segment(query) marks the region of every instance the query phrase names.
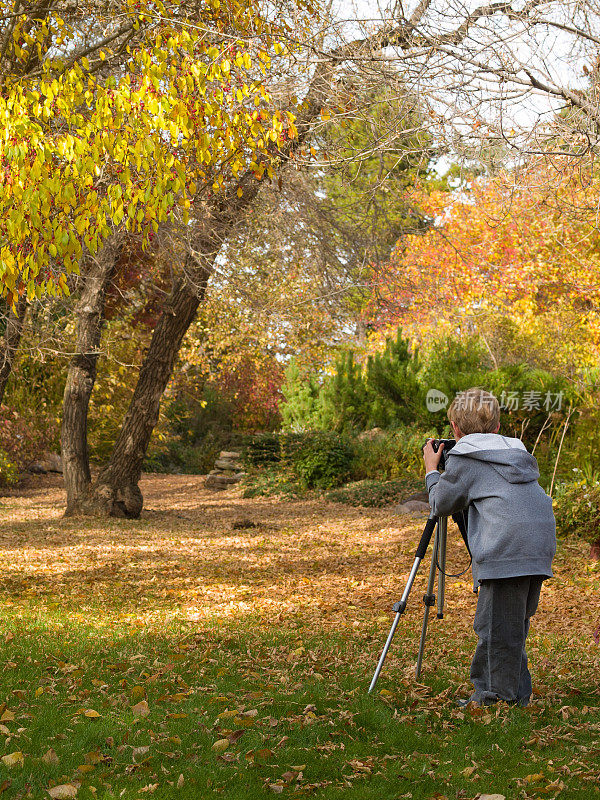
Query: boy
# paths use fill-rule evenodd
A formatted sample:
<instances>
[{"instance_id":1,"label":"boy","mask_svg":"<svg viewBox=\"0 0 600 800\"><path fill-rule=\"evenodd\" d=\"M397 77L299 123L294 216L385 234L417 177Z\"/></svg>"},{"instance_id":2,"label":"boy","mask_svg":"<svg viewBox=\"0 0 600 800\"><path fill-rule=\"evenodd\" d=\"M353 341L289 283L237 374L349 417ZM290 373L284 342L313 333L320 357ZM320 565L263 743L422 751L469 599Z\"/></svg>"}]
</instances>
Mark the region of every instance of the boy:
<instances>
[{"instance_id":1,"label":"boy","mask_svg":"<svg viewBox=\"0 0 600 800\"><path fill-rule=\"evenodd\" d=\"M556 549L555 526L551 499L538 483L539 473L536 461L520 440L499 435L500 409L495 396L481 389L473 388L458 395L449 407L448 416L457 444L449 451L445 470L441 475L438 469L443 443L435 454L430 439L423 450L430 506L434 514L445 516L468 508L468 539L471 552L474 586L479 596L473 627L479 638L469 674L475 688L470 698L458 702L462 706L471 701L484 705L500 701L524 706L528 704L532 689L525 648L530 619L537 609L542 581L552 576L551 563Z\"/></svg>"}]
</instances>

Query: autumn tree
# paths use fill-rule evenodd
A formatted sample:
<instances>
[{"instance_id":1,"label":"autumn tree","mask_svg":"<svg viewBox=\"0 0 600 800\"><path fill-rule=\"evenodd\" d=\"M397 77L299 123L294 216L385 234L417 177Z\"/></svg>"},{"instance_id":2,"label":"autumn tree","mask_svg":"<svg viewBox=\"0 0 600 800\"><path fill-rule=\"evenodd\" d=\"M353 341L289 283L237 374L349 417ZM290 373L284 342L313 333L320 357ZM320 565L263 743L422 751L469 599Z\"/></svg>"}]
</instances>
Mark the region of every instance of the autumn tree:
<instances>
[{"instance_id":1,"label":"autumn tree","mask_svg":"<svg viewBox=\"0 0 600 800\"><path fill-rule=\"evenodd\" d=\"M213 270L216 257L245 210L253 206L258 195L259 179L265 173L251 164L239 180L217 192L213 183L214 194L202 193L196 207L193 236L188 238L189 249L184 251L182 277L176 278L171 298L157 325L139 377L132 401L109 463L101 473L96 482L76 504L79 508L106 513L138 514L143 502L137 485L143 459L158 413L160 398L168 381L178 347L198 308ZM430 5L421 3L410 17L394 20L375 34L333 45L326 51L319 50L315 60L308 59L310 80L300 101L283 85L282 100L296 117L295 126L288 128L287 141L278 143L277 157L284 162L293 156L297 159L306 140L327 121L330 108L341 109L356 97L334 82L338 66L343 63L366 64L374 54L386 52L401 56L404 66L411 53L421 72L425 25L433 24L424 18ZM488 35L496 26L490 19L498 14L509 28L513 23L526 27L532 24L527 9L517 14L507 5L486 7L464 20L453 31L437 32L437 43L454 47L453 59L470 58L473 32L483 25ZM410 69L402 74L403 85L412 80ZM438 119L440 111L430 102L430 112ZM434 73L440 67L438 61L431 66ZM314 52L310 45L305 52Z\"/></svg>"},{"instance_id":2,"label":"autumn tree","mask_svg":"<svg viewBox=\"0 0 600 800\"><path fill-rule=\"evenodd\" d=\"M423 234L405 237L379 276L377 308L373 310L372 322L384 331L400 323L421 341L444 331L480 335L494 364L523 361L574 378L580 370L597 362L600 342L600 278L599 243L594 210L599 193L594 183L566 180L548 193L546 170L532 169L519 185L514 183L514 174L505 173L492 180L480 179L458 193L433 193L422 199L422 205L438 222ZM568 204L577 212L571 216L566 212Z\"/></svg>"},{"instance_id":3,"label":"autumn tree","mask_svg":"<svg viewBox=\"0 0 600 800\"><path fill-rule=\"evenodd\" d=\"M399 6L383 16L380 25L356 36L360 21L347 25L321 17L319 36L305 36L298 18L279 36L288 9L231 3L142 3L27 6L27 12L17 17L3 4L4 82L0 103L3 137L1 238L5 293L11 305L22 292L66 291L68 270L112 268L100 252L105 242L116 253L124 233L140 236L145 243L173 231L174 282L171 296L154 330L134 395L110 461L92 486L85 473L85 451L78 445L69 461L76 472L69 495L69 509L137 516L143 503L137 484L144 456L180 343L196 314L223 243L256 199L261 180L292 157L298 158L309 136L322 129L332 111L341 116L360 102L355 90L335 80L342 66L351 64L357 72L388 75L394 62L404 90L415 90L441 144L453 115L470 134L471 149L486 137L507 138L505 117L492 119L490 101L503 111L515 98L505 91L533 92L583 110L588 139L599 114L590 97L544 73L548 58L522 59L539 31L562 30L583 52L594 47L594 8L553 2L515 7L507 3L441 10L426 0L406 14ZM76 398L79 416L84 415L95 370L93 341L101 329L103 289L97 302L79 306L91 319L81 327L80 358L72 367L84 372L68 385L86 387ZM278 38L288 38L295 61L286 74L275 59ZM80 419L65 429L85 435ZM267 71L274 94L267 92L261 69ZM527 146L516 130L510 145Z\"/></svg>"}]
</instances>

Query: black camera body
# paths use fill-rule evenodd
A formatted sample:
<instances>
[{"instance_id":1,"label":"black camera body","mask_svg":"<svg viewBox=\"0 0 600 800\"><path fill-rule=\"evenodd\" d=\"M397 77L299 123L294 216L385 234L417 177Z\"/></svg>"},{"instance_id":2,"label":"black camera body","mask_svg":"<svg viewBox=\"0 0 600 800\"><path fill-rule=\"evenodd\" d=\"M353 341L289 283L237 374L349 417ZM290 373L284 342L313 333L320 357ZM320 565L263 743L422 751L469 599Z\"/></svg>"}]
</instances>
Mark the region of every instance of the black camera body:
<instances>
[{"instance_id":1,"label":"black camera body","mask_svg":"<svg viewBox=\"0 0 600 800\"><path fill-rule=\"evenodd\" d=\"M436 454L439 450L440 444L444 443L444 448L442 449L442 453L440 463L440 468L445 469L447 456L449 452L456 444L456 439L433 439L432 442L433 449Z\"/></svg>"}]
</instances>

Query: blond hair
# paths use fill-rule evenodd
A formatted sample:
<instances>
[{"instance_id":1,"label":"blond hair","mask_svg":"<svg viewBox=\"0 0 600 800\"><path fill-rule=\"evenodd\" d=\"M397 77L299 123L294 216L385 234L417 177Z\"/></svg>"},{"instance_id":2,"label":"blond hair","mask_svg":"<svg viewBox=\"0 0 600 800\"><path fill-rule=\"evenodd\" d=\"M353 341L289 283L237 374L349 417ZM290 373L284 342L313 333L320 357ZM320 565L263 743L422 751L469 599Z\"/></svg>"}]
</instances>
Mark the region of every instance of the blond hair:
<instances>
[{"instance_id":1,"label":"blond hair","mask_svg":"<svg viewBox=\"0 0 600 800\"><path fill-rule=\"evenodd\" d=\"M463 435L480 432L485 433L496 432L500 421L500 407L498 401L494 395L478 387L473 387L456 395L449 408L447 414L449 421L455 423Z\"/></svg>"}]
</instances>

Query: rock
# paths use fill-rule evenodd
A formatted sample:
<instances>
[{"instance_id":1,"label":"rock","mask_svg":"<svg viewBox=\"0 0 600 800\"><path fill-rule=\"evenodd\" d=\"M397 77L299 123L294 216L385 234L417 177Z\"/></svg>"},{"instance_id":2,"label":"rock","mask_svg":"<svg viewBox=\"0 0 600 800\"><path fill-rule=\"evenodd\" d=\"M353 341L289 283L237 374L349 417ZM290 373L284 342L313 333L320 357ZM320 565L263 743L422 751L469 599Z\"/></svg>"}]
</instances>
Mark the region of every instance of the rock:
<instances>
[{"instance_id":1,"label":"rock","mask_svg":"<svg viewBox=\"0 0 600 800\"><path fill-rule=\"evenodd\" d=\"M246 518L245 518L234 521L232 524L232 529L234 530L249 529L259 527L259 523L258 523Z\"/></svg>"},{"instance_id":2,"label":"rock","mask_svg":"<svg viewBox=\"0 0 600 800\"><path fill-rule=\"evenodd\" d=\"M63 473L63 468L62 459L60 455L56 454L49 454L47 461L47 468L49 472Z\"/></svg>"},{"instance_id":3,"label":"rock","mask_svg":"<svg viewBox=\"0 0 600 800\"><path fill-rule=\"evenodd\" d=\"M370 441L377 438L381 435L385 435L383 430L379 427L375 427L367 431L362 432L357 437L359 441Z\"/></svg>"},{"instance_id":4,"label":"rock","mask_svg":"<svg viewBox=\"0 0 600 800\"><path fill-rule=\"evenodd\" d=\"M48 472L52 472L62 474L63 470L62 460L60 455L53 453L46 453L43 459L36 461L29 465L28 471L34 474L47 474Z\"/></svg>"},{"instance_id":5,"label":"rock","mask_svg":"<svg viewBox=\"0 0 600 800\"><path fill-rule=\"evenodd\" d=\"M401 514L429 514L430 510L429 504L418 500L411 500L405 503L400 504L392 509L394 513Z\"/></svg>"},{"instance_id":6,"label":"rock","mask_svg":"<svg viewBox=\"0 0 600 800\"><path fill-rule=\"evenodd\" d=\"M46 454L44 461L42 462L46 468L47 472L63 473L63 468L62 459L60 455L55 453Z\"/></svg>"},{"instance_id":7,"label":"rock","mask_svg":"<svg viewBox=\"0 0 600 800\"><path fill-rule=\"evenodd\" d=\"M218 458L222 459L235 460L240 458L240 454L239 452L231 451L221 451Z\"/></svg>"},{"instance_id":8,"label":"rock","mask_svg":"<svg viewBox=\"0 0 600 800\"><path fill-rule=\"evenodd\" d=\"M428 504L428 490L423 490L410 495L402 500L402 503L406 503L412 501L417 501L424 502Z\"/></svg>"},{"instance_id":9,"label":"rock","mask_svg":"<svg viewBox=\"0 0 600 800\"><path fill-rule=\"evenodd\" d=\"M241 465L232 461L228 459L218 458L215 463L215 468L222 470L240 471Z\"/></svg>"},{"instance_id":10,"label":"rock","mask_svg":"<svg viewBox=\"0 0 600 800\"><path fill-rule=\"evenodd\" d=\"M246 474L241 472L235 474L227 473L210 473L205 480L205 487L208 488L224 489L231 485L239 482Z\"/></svg>"}]
</instances>

